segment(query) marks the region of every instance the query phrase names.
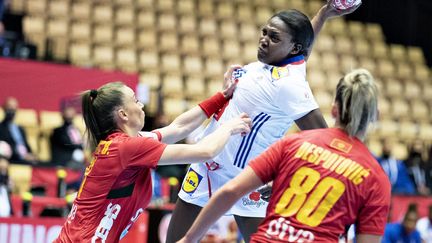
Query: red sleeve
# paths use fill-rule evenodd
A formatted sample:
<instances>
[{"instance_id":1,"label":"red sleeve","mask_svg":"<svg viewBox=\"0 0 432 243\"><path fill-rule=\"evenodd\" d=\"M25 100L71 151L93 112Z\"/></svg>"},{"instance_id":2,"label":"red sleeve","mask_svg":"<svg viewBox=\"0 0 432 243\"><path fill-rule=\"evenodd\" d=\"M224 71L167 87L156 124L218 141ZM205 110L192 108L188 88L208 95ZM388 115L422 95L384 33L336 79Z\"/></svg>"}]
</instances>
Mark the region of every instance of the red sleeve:
<instances>
[{"instance_id":1,"label":"red sleeve","mask_svg":"<svg viewBox=\"0 0 432 243\"><path fill-rule=\"evenodd\" d=\"M360 210L356 228L358 233L380 235L384 234L385 227L388 217L389 210L391 197L391 186L386 176L383 172L381 176L376 176L374 181L365 185L365 195L367 195L366 202Z\"/></svg>"},{"instance_id":2,"label":"red sleeve","mask_svg":"<svg viewBox=\"0 0 432 243\"><path fill-rule=\"evenodd\" d=\"M282 160L283 156L283 149L285 146L284 140L281 140L271 146L264 152L249 163L249 165L254 171L264 184L274 179L279 169L279 165Z\"/></svg>"},{"instance_id":3,"label":"red sleeve","mask_svg":"<svg viewBox=\"0 0 432 243\"><path fill-rule=\"evenodd\" d=\"M155 168L164 150L167 145L155 140L155 139L144 137L134 137L129 139L122 144L120 148L120 156L123 167L130 167L137 166L144 167Z\"/></svg>"}]
</instances>

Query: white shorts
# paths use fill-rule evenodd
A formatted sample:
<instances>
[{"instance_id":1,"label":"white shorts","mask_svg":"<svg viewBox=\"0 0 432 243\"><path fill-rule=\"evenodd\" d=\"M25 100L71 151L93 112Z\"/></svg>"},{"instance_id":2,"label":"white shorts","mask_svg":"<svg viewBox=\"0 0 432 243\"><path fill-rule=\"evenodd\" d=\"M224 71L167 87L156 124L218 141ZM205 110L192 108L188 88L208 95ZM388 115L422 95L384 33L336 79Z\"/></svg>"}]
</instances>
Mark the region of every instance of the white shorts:
<instances>
[{"instance_id":1,"label":"white shorts","mask_svg":"<svg viewBox=\"0 0 432 243\"><path fill-rule=\"evenodd\" d=\"M233 178L224 173L225 168L222 168L214 170L209 170L204 162L199 164L192 164L189 169L186 175L179 193L179 197L186 202L203 207L207 204L210 195L209 190L211 187L211 193L213 194L225 184L229 182ZM235 215L247 217L260 217L264 218L266 214L267 202L261 199L261 194L256 191L244 195L239 201L238 200L226 214L227 215ZM209 180L210 182L210 187L209 186Z\"/></svg>"}]
</instances>

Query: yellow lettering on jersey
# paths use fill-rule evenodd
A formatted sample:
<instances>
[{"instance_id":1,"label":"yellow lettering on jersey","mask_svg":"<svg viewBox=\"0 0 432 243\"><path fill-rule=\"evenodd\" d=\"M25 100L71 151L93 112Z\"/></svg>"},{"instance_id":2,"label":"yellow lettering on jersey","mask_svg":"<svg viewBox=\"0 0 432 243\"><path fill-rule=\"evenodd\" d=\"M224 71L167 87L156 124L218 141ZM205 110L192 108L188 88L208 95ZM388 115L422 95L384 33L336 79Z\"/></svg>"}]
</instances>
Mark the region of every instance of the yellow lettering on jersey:
<instances>
[{"instance_id":1,"label":"yellow lettering on jersey","mask_svg":"<svg viewBox=\"0 0 432 243\"><path fill-rule=\"evenodd\" d=\"M311 144L307 142L303 142L303 143L297 150L296 154L293 156L296 158L301 158L303 155L307 150L307 149Z\"/></svg>"},{"instance_id":2,"label":"yellow lettering on jersey","mask_svg":"<svg viewBox=\"0 0 432 243\"><path fill-rule=\"evenodd\" d=\"M361 167L359 164L353 161L351 161L351 163L346 169L343 175L345 177L347 177L352 173L358 168Z\"/></svg>"},{"instance_id":3,"label":"yellow lettering on jersey","mask_svg":"<svg viewBox=\"0 0 432 243\"><path fill-rule=\"evenodd\" d=\"M341 174L345 172L345 170L354 162L351 159L345 158L337 167L334 171L339 174Z\"/></svg>"},{"instance_id":4,"label":"yellow lettering on jersey","mask_svg":"<svg viewBox=\"0 0 432 243\"><path fill-rule=\"evenodd\" d=\"M328 169L332 166L335 161L339 158L339 155L334 153L331 153L330 151L330 155L328 159L324 160L324 161L322 165L323 168Z\"/></svg>"},{"instance_id":5,"label":"yellow lettering on jersey","mask_svg":"<svg viewBox=\"0 0 432 243\"><path fill-rule=\"evenodd\" d=\"M85 183L87 178L88 173L89 174L93 167L95 162L96 162L97 158L95 157L94 156L90 163L88 167L87 167L85 171L85 175L80 187L78 193L77 197L79 198L83 189Z\"/></svg>"},{"instance_id":6,"label":"yellow lettering on jersey","mask_svg":"<svg viewBox=\"0 0 432 243\"><path fill-rule=\"evenodd\" d=\"M295 158L299 158L310 163L317 165L341 175L347 178L351 181L356 185L361 183L369 176L370 172L357 162L336 153L334 153L329 150L309 142L304 141L297 150L294 156ZM333 140L333 145L339 149L340 151L344 150L343 152L351 150L351 145L347 145L344 141L340 140Z\"/></svg>"},{"instance_id":7,"label":"yellow lettering on jersey","mask_svg":"<svg viewBox=\"0 0 432 243\"><path fill-rule=\"evenodd\" d=\"M307 149L303 155L302 158L303 160L307 160L307 158L309 155L310 154L313 152L313 148L314 149L318 146L314 144L311 144Z\"/></svg>"},{"instance_id":8,"label":"yellow lettering on jersey","mask_svg":"<svg viewBox=\"0 0 432 243\"><path fill-rule=\"evenodd\" d=\"M354 180L354 179L364 168L361 166L358 168L348 177L351 181Z\"/></svg>"},{"instance_id":9,"label":"yellow lettering on jersey","mask_svg":"<svg viewBox=\"0 0 432 243\"><path fill-rule=\"evenodd\" d=\"M336 168L341 164L344 159L346 159L345 157L341 156L339 156L339 157L335 163L334 163L330 169L331 171L335 171Z\"/></svg>"},{"instance_id":10,"label":"yellow lettering on jersey","mask_svg":"<svg viewBox=\"0 0 432 243\"><path fill-rule=\"evenodd\" d=\"M352 180L355 185L357 185L363 182L365 178L366 178L370 175L370 171L368 170L362 169L364 170L361 170L359 174Z\"/></svg>"},{"instance_id":11,"label":"yellow lettering on jersey","mask_svg":"<svg viewBox=\"0 0 432 243\"><path fill-rule=\"evenodd\" d=\"M112 142L113 141L109 141L101 140L99 144L98 143L98 148L96 153L103 154L101 155L105 155L109 154L108 150Z\"/></svg>"},{"instance_id":12,"label":"yellow lettering on jersey","mask_svg":"<svg viewBox=\"0 0 432 243\"><path fill-rule=\"evenodd\" d=\"M95 151L95 154L108 155L109 153L109 151L108 150L112 142L113 141L109 141L101 140L98 145ZM87 176L91 171L98 157L94 156L89 165L86 169L85 171L85 175L80 187L77 197L79 198L80 196L86 181L87 177Z\"/></svg>"},{"instance_id":13,"label":"yellow lettering on jersey","mask_svg":"<svg viewBox=\"0 0 432 243\"><path fill-rule=\"evenodd\" d=\"M322 161L324 161L328 159L332 153L328 150L322 148L323 150L323 151L320 155L316 162L314 163L317 165ZM320 148L319 146L318 148Z\"/></svg>"},{"instance_id":14,"label":"yellow lettering on jersey","mask_svg":"<svg viewBox=\"0 0 432 243\"><path fill-rule=\"evenodd\" d=\"M312 152L308 157L307 161L311 163L315 163L320 156L320 155L324 150L323 148L319 147L318 147L312 151Z\"/></svg>"}]
</instances>

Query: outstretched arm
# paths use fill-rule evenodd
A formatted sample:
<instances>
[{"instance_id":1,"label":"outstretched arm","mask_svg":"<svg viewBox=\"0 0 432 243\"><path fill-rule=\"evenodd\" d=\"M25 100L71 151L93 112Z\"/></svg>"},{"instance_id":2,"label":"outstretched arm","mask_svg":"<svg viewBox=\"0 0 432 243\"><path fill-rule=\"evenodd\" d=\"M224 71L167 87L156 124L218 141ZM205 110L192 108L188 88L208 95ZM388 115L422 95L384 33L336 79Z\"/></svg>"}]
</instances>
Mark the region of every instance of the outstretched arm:
<instances>
[{"instance_id":1,"label":"outstretched arm","mask_svg":"<svg viewBox=\"0 0 432 243\"><path fill-rule=\"evenodd\" d=\"M231 135L249 133L251 128L251 119L243 112L239 117L223 123L217 130L205 137L196 144L178 144L168 145L165 149L157 165L184 164L203 162L216 156L228 141Z\"/></svg>"},{"instance_id":2,"label":"outstretched arm","mask_svg":"<svg viewBox=\"0 0 432 243\"><path fill-rule=\"evenodd\" d=\"M326 4L321 7L311 21L315 36L314 41L317 37L325 23L327 19L328 19L345 15L354 12L361 4L345 10L341 10L335 9L333 6L333 2L336 0L328 0ZM305 58L307 61L307 59L310 55L313 47L313 42L312 44L308 50L308 53Z\"/></svg>"},{"instance_id":3,"label":"outstretched arm","mask_svg":"<svg viewBox=\"0 0 432 243\"><path fill-rule=\"evenodd\" d=\"M161 141L165 143L170 144L175 143L183 139L202 124L207 117L206 113L198 106L196 106L191 109L183 113L176 118L174 120L171 124L165 127L156 130L161 134L162 139Z\"/></svg>"},{"instance_id":4,"label":"outstretched arm","mask_svg":"<svg viewBox=\"0 0 432 243\"><path fill-rule=\"evenodd\" d=\"M178 242L185 243L197 242L205 233L212 224L234 205L235 202L239 200L242 196L263 184L260 178L255 173L252 168L248 166L236 177L226 184L219 190L217 191L206 206L202 210L192 226L185 236Z\"/></svg>"}]
</instances>

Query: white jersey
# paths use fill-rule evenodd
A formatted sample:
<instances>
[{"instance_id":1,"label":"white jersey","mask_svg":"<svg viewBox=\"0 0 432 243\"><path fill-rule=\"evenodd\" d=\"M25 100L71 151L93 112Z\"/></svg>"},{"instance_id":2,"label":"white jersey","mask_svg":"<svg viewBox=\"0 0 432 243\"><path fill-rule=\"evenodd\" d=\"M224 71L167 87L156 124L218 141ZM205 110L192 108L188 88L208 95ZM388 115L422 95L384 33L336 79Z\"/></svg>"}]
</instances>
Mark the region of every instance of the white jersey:
<instances>
[{"instance_id":1,"label":"white jersey","mask_svg":"<svg viewBox=\"0 0 432 243\"><path fill-rule=\"evenodd\" d=\"M202 137L214 131L222 123L238 116L243 112L247 113L253 121L252 131L246 136L236 135L231 138L223 150L212 160L218 164L216 170L208 171L205 164L192 164L179 195L183 200L203 207L209 198L209 189L213 192L240 173L252 159L258 156L272 144L281 138L292 125L294 121L302 117L311 111L318 108L306 79L306 64L302 56L296 56L285 61L286 66L278 67L256 62L244 66L243 71L233 97L229 102L222 114L216 115L204 131ZM235 205L231 212L236 215L247 216L257 216L252 212L258 208L265 209L266 203L254 200L246 195L246 200L239 201L240 209L235 211ZM247 209L248 207L242 209L240 205L252 205L253 210ZM260 217L265 216L265 211L261 210ZM206 178L209 173L210 179ZM211 185L208 185L209 180Z\"/></svg>"}]
</instances>

